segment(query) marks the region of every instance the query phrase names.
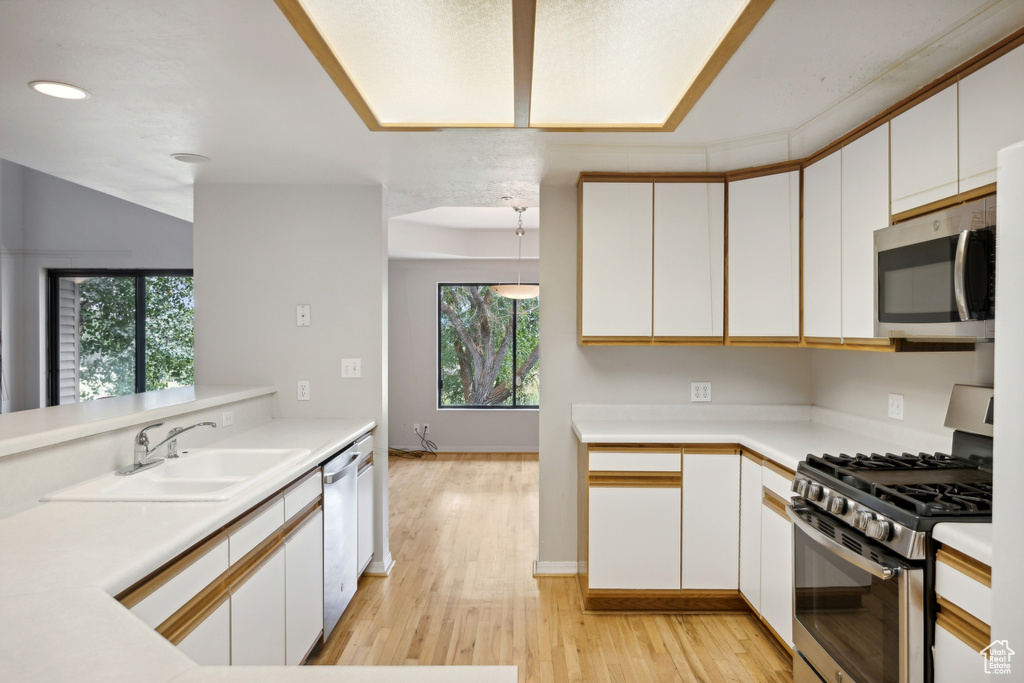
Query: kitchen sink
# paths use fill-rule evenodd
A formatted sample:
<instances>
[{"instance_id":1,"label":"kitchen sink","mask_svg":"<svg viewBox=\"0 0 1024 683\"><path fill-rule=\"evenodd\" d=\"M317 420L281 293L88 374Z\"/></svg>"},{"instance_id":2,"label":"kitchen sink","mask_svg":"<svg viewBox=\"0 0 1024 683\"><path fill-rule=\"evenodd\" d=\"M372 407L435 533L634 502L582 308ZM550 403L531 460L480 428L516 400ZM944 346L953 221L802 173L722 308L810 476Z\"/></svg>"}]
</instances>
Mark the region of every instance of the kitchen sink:
<instances>
[{"instance_id":1,"label":"kitchen sink","mask_svg":"<svg viewBox=\"0 0 1024 683\"><path fill-rule=\"evenodd\" d=\"M309 449L282 449L194 448L181 451L179 458L165 460L163 464L130 476L120 476L110 473L43 498L52 501L219 501L226 500L277 474L284 472L310 454Z\"/></svg>"}]
</instances>

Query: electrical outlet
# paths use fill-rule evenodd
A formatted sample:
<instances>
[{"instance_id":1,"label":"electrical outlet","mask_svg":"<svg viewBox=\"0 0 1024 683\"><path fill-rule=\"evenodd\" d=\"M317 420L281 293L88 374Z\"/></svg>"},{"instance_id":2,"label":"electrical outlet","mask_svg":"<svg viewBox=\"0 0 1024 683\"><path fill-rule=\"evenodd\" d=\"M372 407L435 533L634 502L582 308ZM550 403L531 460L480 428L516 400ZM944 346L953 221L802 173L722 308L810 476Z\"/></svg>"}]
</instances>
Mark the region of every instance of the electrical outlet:
<instances>
[{"instance_id":1,"label":"electrical outlet","mask_svg":"<svg viewBox=\"0 0 1024 683\"><path fill-rule=\"evenodd\" d=\"M414 433L419 434L420 434L420 427L419 423L414 423L413 427Z\"/></svg>"},{"instance_id":2,"label":"electrical outlet","mask_svg":"<svg viewBox=\"0 0 1024 683\"><path fill-rule=\"evenodd\" d=\"M342 378L361 378L361 359L355 358L342 358Z\"/></svg>"},{"instance_id":3,"label":"electrical outlet","mask_svg":"<svg viewBox=\"0 0 1024 683\"><path fill-rule=\"evenodd\" d=\"M429 424L425 423L423 425L423 434L426 435L429 431Z\"/></svg>"},{"instance_id":4,"label":"electrical outlet","mask_svg":"<svg viewBox=\"0 0 1024 683\"><path fill-rule=\"evenodd\" d=\"M311 325L310 310L310 305L297 305L296 310L296 325L302 327Z\"/></svg>"},{"instance_id":5,"label":"electrical outlet","mask_svg":"<svg viewBox=\"0 0 1024 683\"><path fill-rule=\"evenodd\" d=\"M302 401L306 401L310 400L310 382L307 380L301 380L297 382L297 400Z\"/></svg>"},{"instance_id":6,"label":"electrical outlet","mask_svg":"<svg viewBox=\"0 0 1024 683\"><path fill-rule=\"evenodd\" d=\"M711 382L707 381L702 382L691 382L691 402L711 402Z\"/></svg>"},{"instance_id":7,"label":"electrical outlet","mask_svg":"<svg viewBox=\"0 0 1024 683\"><path fill-rule=\"evenodd\" d=\"M222 416L222 427L228 427L234 425L234 418L233 411L223 411Z\"/></svg>"},{"instance_id":8,"label":"electrical outlet","mask_svg":"<svg viewBox=\"0 0 1024 683\"><path fill-rule=\"evenodd\" d=\"M904 398L902 394L894 394L890 393L888 396L888 417L897 420L903 420L904 412Z\"/></svg>"}]
</instances>

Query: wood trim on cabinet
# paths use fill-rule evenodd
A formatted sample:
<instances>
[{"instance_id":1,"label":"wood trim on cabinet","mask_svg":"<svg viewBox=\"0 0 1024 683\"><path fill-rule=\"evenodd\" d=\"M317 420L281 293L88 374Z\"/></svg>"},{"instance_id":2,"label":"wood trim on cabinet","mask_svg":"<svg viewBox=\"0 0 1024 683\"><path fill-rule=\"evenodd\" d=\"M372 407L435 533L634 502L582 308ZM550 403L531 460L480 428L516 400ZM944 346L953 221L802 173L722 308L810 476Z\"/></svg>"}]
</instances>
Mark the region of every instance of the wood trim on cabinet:
<instances>
[{"instance_id":1,"label":"wood trim on cabinet","mask_svg":"<svg viewBox=\"0 0 1024 683\"><path fill-rule=\"evenodd\" d=\"M588 475L588 482L590 487L660 488L679 488L682 484L682 472L609 471L592 471Z\"/></svg>"},{"instance_id":2,"label":"wood trim on cabinet","mask_svg":"<svg viewBox=\"0 0 1024 683\"><path fill-rule=\"evenodd\" d=\"M604 443L597 445L591 444L587 446L589 452L647 452L670 453L679 453L681 446L676 444L659 444L655 445L649 444L627 443L614 444L608 443Z\"/></svg>"},{"instance_id":3,"label":"wood trim on cabinet","mask_svg":"<svg viewBox=\"0 0 1024 683\"><path fill-rule=\"evenodd\" d=\"M762 503L764 507L784 518L788 523L790 520L786 512L787 502L775 493L767 488L762 488L763 494Z\"/></svg>"},{"instance_id":4,"label":"wood trim on cabinet","mask_svg":"<svg viewBox=\"0 0 1024 683\"><path fill-rule=\"evenodd\" d=\"M958 195L961 202L964 203L990 196L995 195L997 190L997 185L995 182L962 192Z\"/></svg>"},{"instance_id":5,"label":"wood trim on cabinet","mask_svg":"<svg viewBox=\"0 0 1024 683\"><path fill-rule=\"evenodd\" d=\"M791 481L795 478L795 471L781 465L770 459L766 458L764 460L764 466L768 469L786 478Z\"/></svg>"},{"instance_id":6,"label":"wood trim on cabinet","mask_svg":"<svg viewBox=\"0 0 1024 683\"><path fill-rule=\"evenodd\" d=\"M223 542L227 542L228 536L223 530L219 530L193 547L185 551L114 596L119 601L128 609L132 609L217 547Z\"/></svg>"},{"instance_id":7,"label":"wood trim on cabinet","mask_svg":"<svg viewBox=\"0 0 1024 683\"><path fill-rule=\"evenodd\" d=\"M730 346L747 346L770 347L794 347L799 346L801 340L799 336L780 336L776 337L766 336L726 336L725 345Z\"/></svg>"},{"instance_id":8,"label":"wood trim on cabinet","mask_svg":"<svg viewBox=\"0 0 1024 683\"><path fill-rule=\"evenodd\" d=\"M936 561L946 565L972 579L990 588L992 587L992 571L990 566L951 547L941 545L936 554Z\"/></svg>"},{"instance_id":9,"label":"wood trim on cabinet","mask_svg":"<svg viewBox=\"0 0 1024 683\"><path fill-rule=\"evenodd\" d=\"M635 590L589 589L584 591L584 606L585 610L602 611L715 612L746 612L748 608L738 590L705 590L693 589L671 590Z\"/></svg>"},{"instance_id":10,"label":"wood trim on cabinet","mask_svg":"<svg viewBox=\"0 0 1024 683\"><path fill-rule=\"evenodd\" d=\"M577 238L576 291L576 303L577 343L581 345L585 342L582 328L583 288L583 204L584 181L581 176L577 184Z\"/></svg>"},{"instance_id":11,"label":"wood trim on cabinet","mask_svg":"<svg viewBox=\"0 0 1024 683\"><path fill-rule=\"evenodd\" d=\"M694 336L690 337L662 336L653 336L650 343L654 345L673 346L720 346L724 345L724 336Z\"/></svg>"},{"instance_id":12,"label":"wood trim on cabinet","mask_svg":"<svg viewBox=\"0 0 1024 683\"><path fill-rule=\"evenodd\" d=\"M759 465L762 465L765 460L764 456L762 456L756 453L744 448L741 452L742 457L746 458Z\"/></svg>"},{"instance_id":13,"label":"wood trim on cabinet","mask_svg":"<svg viewBox=\"0 0 1024 683\"><path fill-rule=\"evenodd\" d=\"M743 451L740 446L731 444L725 445L712 445L694 444L692 445L686 445L682 446L682 451L684 456L688 454L693 455L738 455Z\"/></svg>"},{"instance_id":14,"label":"wood trim on cabinet","mask_svg":"<svg viewBox=\"0 0 1024 683\"><path fill-rule=\"evenodd\" d=\"M158 626L155 630L176 647L212 614L230 598L227 582L230 570L228 570L201 591Z\"/></svg>"},{"instance_id":15,"label":"wood trim on cabinet","mask_svg":"<svg viewBox=\"0 0 1024 683\"><path fill-rule=\"evenodd\" d=\"M943 628L974 650L979 653L991 643L991 627L987 624L956 605L937 595L937 600L939 608L936 617L936 625Z\"/></svg>"},{"instance_id":16,"label":"wood trim on cabinet","mask_svg":"<svg viewBox=\"0 0 1024 683\"><path fill-rule=\"evenodd\" d=\"M900 212L891 216L891 224L896 224L963 203L958 194L940 199Z\"/></svg>"},{"instance_id":17,"label":"wood trim on cabinet","mask_svg":"<svg viewBox=\"0 0 1024 683\"><path fill-rule=\"evenodd\" d=\"M842 345L843 339L842 337L811 337L803 336L803 342L807 347L812 348L817 346L828 347L837 347Z\"/></svg>"},{"instance_id":18,"label":"wood trim on cabinet","mask_svg":"<svg viewBox=\"0 0 1024 683\"><path fill-rule=\"evenodd\" d=\"M756 178L801 170L804 160L802 159L797 159L754 167L750 167L726 172L725 174L727 183Z\"/></svg>"},{"instance_id":19,"label":"wood trim on cabinet","mask_svg":"<svg viewBox=\"0 0 1024 683\"><path fill-rule=\"evenodd\" d=\"M578 184L585 182L644 183L724 183L726 179L726 173L696 172L657 172L639 173L617 172L599 172L585 171L579 173Z\"/></svg>"}]
</instances>

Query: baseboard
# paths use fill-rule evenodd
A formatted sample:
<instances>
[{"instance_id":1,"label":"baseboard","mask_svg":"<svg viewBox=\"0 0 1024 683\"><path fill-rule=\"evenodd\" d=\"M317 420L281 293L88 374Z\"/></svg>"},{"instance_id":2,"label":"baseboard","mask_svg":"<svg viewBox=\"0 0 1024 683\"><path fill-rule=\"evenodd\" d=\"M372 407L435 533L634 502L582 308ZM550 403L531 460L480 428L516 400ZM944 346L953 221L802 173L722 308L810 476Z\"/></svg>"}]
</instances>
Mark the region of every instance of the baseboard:
<instances>
[{"instance_id":1,"label":"baseboard","mask_svg":"<svg viewBox=\"0 0 1024 683\"><path fill-rule=\"evenodd\" d=\"M578 572L578 564L574 561L545 561L535 560L533 570L534 576L575 576Z\"/></svg>"},{"instance_id":2,"label":"baseboard","mask_svg":"<svg viewBox=\"0 0 1024 683\"><path fill-rule=\"evenodd\" d=\"M589 589L584 596L584 609L595 611L642 611L665 612L748 612L747 604L737 590L601 590Z\"/></svg>"},{"instance_id":3,"label":"baseboard","mask_svg":"<svg viewBox=\"0 0 1024 683\"><path fill-rule=\"evenodd\" d=\"M365 570L364 575L371 576L380 576L384 577L389 576L395 564L390 551L383 562L371 561Z\"/></svg>"}]
</instances>

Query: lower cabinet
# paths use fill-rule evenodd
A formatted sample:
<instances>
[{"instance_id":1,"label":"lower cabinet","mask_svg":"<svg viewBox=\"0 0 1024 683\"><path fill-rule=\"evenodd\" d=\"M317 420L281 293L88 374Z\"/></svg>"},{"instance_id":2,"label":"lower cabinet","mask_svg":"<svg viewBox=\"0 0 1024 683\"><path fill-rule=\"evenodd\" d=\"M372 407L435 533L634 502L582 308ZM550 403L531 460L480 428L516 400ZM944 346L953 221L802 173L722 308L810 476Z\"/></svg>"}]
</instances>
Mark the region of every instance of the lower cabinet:
<instances>
[{"instance_id":1,"label":"lower cabinet","mask_svg":"<svg viewBox=\"0 0 1024 683\"><path fill-rule=\"evenodd\" d=\"M762 467L759 461L744 454L741 460L740 511L739 576L739 586L741 593L756 612L760 613L761 577L761 561Z\"/></svg>"},{"instance_id":2,"label":"lower cabinet","mask_svg":"<svg viewBox=\"0 0 1024 683\"><path fill-rule=\"evenodd\" d=\"M231 665L283 665L285 661L285 557L283 549L279 549L231 594Z\"/></svg>"},{"instance_id":3,"label":"lower cabinet","mask_svg":"<svg viewBox=\"0 0 1024 683\"><path fill-rule=\"evenodd\" d=\"M779 638L792 648L793 594L793 539L792 524L784 510L771 494L766 493L761 518L761 561L760 616L773 629Z\"/></svg>"},{"instance_id":4,"label":"lower cabinet","mask_svg":"<svg viewBox=\"0 0 1024 683\"><path fill-rule=\"evenodd\" d=\"M357 523L357 557L358 573L362 573L372 560L374 552L373 540L374 526L373 510L374 506L374 477L375 467L371 456L360 468L357 475L357 498L358 502Z\"/></svg>"},{"instance_id":5,"label":"lower cabinet","mask_svg":"<svg viewBox=\"0 0 1024 683\"><path fill-rule=\"evenodd\" d=\"M318 640L323 629L323 511L318 509L285 544L285 644L285 664L296 665L301 663Z\"/></svg>"},{"instance_id":6,"label":"lower cabinet","mask_svg":"<svg viewBox=\"0 0 1024 683\"><path fill-rule=\"evenodd\" d=\"M682 589L738 590L740 510L740 455L733 449L719 453L694 453L684 450L682 496Z\"/></svg>"},{"instance_id":7,"label":"lower cabinet","mask_svg":"<svg viewBox=\"0 0 1024 683\"><path fill-rule=\"evenodd\" d=\"M231 661L231 606L229 601L225 600L197 627L177 645L180 650L200 665L229 665Z\"/></svg>"},{"instance_id":8,"label":"lower cabinet","mask_svg":"<svg viewBox=\"0 0 1024 683\"><path fill-rule=\"evenodd\" d=\"M1006 641L994 640L990 628L992 601L990 566L955 549L944 546L937 549L935 587L938 609L936 618L934 648L934 683L969 683L993 680L993 675L1010 674L1011 658ZM981 653L989 654L987 660Z\"/></svg>"},{"instance_id":9,"label":"lower cabinet","mask_svg":"<svg viewBox=\"0 0 1024 683\"><path fill-rule=\"evenodd\" d=\"M680 489L678 484L673 488L630 487L626 486L590 486L590 529L589 586L593 589L623 589L676 590L680 589Z\"/></svg>"}]
</instances>

